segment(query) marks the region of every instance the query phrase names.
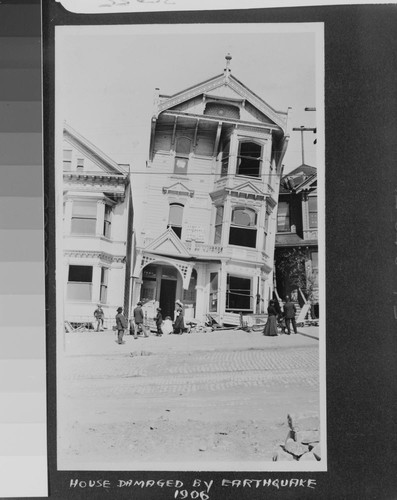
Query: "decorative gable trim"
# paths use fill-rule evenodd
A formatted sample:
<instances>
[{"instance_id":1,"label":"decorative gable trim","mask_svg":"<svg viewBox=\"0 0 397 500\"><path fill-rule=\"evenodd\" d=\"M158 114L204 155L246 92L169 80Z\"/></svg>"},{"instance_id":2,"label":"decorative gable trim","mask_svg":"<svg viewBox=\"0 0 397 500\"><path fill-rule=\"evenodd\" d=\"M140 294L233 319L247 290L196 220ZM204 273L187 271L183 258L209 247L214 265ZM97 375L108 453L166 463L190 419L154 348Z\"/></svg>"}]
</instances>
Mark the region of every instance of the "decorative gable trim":
<instances>
[{"instance_id":1,"label":"decorative gable trim","mask_svg":"<svg viewBox=\"0 0 397 500\"><path fill-rule=\"evenodd\" d=\"M185 185L179 182L176 183L168 187L163 187L162 190L163 194L169 194L179 196L184 196L192 198L194 196L194 192L193 190L189 190Z\"/></svg>"},{"instance_id":2,"label":"decorative gable trim","mask_svg":"<svg viewBox=\"0 0 397 500\"><path fill-rule=\"evenodd\" d=\"M262 200L266 199L267 195L253 184L249 181L245 183L234 187L226 187L225 192L230 195L236 197L249 199Z\"/></svg>"},{"instance_id":3,"label":"decorative gable trim","mask_svg":"<svg viewBox=\"0 0 397 500\"><path fill-rule=\"evenodd\" d=\"M190 258L190 255L184 244L182 242L176 235L172 229L168 228L166 231L153 241L145 248L145 252L163 255L170 255L174 257Z\"/></svg>"},{"instance_id":4,"label":"decorative gable trim","mask_svg":"<svg viewBox=\"0 0 397 500\"><path fill-rule=\"evenodd\" d=\"M121 169L118 164L111 159L104 153L95 146L66 123L64 123L63 134L63 138L73 146L107 173L122 175L126 176L126 172Z\"/></svg>"},{"instance_id":5,"label":"decorative gable trim","mask_svg":"<svg viewBox=\"0 0 397 500\"><path fill-rule=\"evenodd\" d=\"M251 91L238 80L231 75L227 73L215 77L202 83L176 94L166 99L159 103L157 116L164 111L168 110L199 95L205 95L219 87L223 86L227 86L239 95L244 100L249 102L262 113L273 121L277 126L281 128L284 133L286 132L286 123L287 113L283 112L277 112L269 105L258 96Z\"/></svg>"}]
</instances>

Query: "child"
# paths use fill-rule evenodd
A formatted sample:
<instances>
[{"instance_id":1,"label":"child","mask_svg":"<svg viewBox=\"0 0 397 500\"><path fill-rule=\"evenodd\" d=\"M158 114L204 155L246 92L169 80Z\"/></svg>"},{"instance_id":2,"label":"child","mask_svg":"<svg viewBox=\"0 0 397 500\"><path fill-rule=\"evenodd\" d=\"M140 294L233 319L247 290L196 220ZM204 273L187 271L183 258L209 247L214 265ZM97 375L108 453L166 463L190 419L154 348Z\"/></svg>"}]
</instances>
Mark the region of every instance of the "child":
<instances>
[{"instance_id":1,"label":"child","mask_svg":"<svg viewBox=\"0 0 397 500\"><path fill-rule=\"evenodd\" d=\"M164 321L161 327L162 333L166 334L170 334L173 333L173 328L172 321L170 316L167 316Z\"/></svg>"},{"instance_id":2,"label":"child","mask_svg":"<svg viewBox=\"0 0 397 500\"><path fill-rule=\"evenodd\" d=\"M162 328L161 328L163 321L162 315L161 308L157 308L157 314L155 318L154 319L156 323L157 331L156 335L159 336L161 336L163 332L162 333Z\"/></svg>"}]
</instances>

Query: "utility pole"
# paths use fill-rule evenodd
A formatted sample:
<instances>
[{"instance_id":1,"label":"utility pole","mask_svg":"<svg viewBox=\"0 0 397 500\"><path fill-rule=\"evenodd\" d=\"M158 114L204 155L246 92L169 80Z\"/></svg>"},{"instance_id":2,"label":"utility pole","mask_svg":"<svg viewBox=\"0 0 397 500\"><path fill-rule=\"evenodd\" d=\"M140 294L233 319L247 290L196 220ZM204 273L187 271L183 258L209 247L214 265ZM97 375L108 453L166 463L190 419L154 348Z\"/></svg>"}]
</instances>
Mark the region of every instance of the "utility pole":
<instances>
[{"instance_id":1,"label":"utility pole","mask_svg":"<svg viewBox=\"0 0 397 500\"><path fill-rule=\"evenodd\" d=\"M304 135L303 133L307 131L311 131L314 133L316 133L317 128L310 128L302 126L300 127L291 129L294 131L300 131L301 133L301 141L302 159L302 164L304 164Z\"/></svg>"}]
</instances>

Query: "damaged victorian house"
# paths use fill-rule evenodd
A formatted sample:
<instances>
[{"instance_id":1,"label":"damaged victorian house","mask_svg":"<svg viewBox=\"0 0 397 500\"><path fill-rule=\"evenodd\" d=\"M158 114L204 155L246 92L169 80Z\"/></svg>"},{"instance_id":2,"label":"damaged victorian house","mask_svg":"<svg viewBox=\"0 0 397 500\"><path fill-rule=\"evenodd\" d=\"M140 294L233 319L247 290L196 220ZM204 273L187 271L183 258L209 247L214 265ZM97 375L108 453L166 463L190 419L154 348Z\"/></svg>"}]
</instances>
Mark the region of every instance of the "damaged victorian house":
<instances>
[{"instance_id":1,"label":"damaged victorian house","mask_svg":"<svg viewBox=\"0 0 397 500\"><path fill-rule=\"evenodd\" d=\"M173 316L175 299L184 303L186 320L204 321L209 313L220 325L238 324L240 314L260 314L265 312L273 290L273 265L277 217L277 202L283 158L288 144L287 123L287 112L276 111L231 74L229 54L223 73L170 96L162 95L157 91L151 125L150 149L146 169L145 197L142 213L142 232L137 234L134 279L133 302L141 300L148 317L153 317L156 307L161 306L163 316Z\"/></svg>"}]
</instances>

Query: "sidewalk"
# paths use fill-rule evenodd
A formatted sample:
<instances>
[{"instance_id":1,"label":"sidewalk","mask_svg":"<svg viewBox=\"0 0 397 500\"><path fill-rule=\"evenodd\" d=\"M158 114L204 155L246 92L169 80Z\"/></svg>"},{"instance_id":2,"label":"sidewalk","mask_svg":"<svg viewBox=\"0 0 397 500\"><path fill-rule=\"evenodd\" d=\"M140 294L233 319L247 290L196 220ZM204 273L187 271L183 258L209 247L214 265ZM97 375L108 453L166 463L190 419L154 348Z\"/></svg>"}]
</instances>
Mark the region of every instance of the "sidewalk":
<instances>
[{"instance_id":1,"label":"sidewalk","mask_svg":"<svg viewBox=\"0 0 397 500\"><path fill-rule=\"evenodd\" d=\"M319 333L319 327L304 327L298 329L298 334L282 335L275 337L266 337L260 332L248 332L241 330L221 330L210 332L201 332L179 335L164 335L160 337L151 334L148 338L140 337L136 341L132 335L124 335L124 342L121 346L117 343L115 331L93 332L65 333L64 346L66 355L76 356L81 355L129 355L133 353L146 352L152 354L157 354L175 352L214 351L257 350L280 348L298 348L308 346L318 345Z\"/></svg>"}]
</instances>

